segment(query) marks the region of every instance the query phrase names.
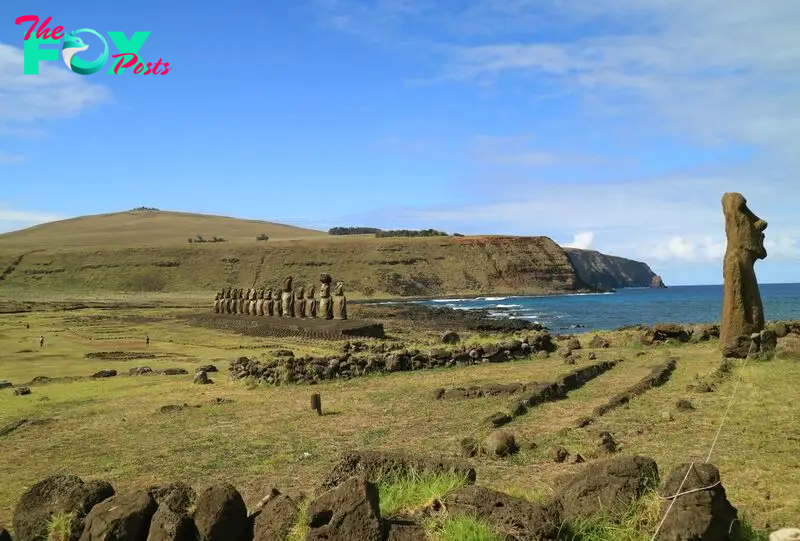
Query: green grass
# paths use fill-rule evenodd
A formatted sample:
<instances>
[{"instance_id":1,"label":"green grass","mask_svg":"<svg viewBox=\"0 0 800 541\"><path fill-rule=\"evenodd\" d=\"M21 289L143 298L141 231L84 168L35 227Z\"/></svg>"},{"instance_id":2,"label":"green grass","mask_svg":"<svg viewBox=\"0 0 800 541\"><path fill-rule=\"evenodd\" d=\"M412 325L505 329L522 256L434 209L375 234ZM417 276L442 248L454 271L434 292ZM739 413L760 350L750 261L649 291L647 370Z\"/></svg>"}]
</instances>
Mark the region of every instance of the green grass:
<instances>
[{"instance_id":1,"label":"green grass","mask_svg":"<svg viewBox=\"0 0 800 541\"><path fill-rule=\"evenodd\" d=\"M488 523L475 517L469 516L457 516L459 517L430 518L425 523L426 536L433 541L501 541L502 537L498 533L494 532Z\"/></svg>"},{"instance_id":2,"label":"green grass","mask_svg":"<svg viewBox=\"0 0 800 541\"><path fill-rule=\"evenodd\" d=\"M450 473L434 474L423 474L413 471L405 475L388 474L374 480L379 490L381 516L405 515L412 514L431 504L435 500L440 499L464 485L464 476Z\"/></svg>"},{"instance_id":3,"label":"green grass","mask_svg":"<svg viewBox=\"0 0 800 541\"><path fill-rule=\"evenodd\" d=\"M142 363L155 368L184 367L191 373L186 376L120 376L102 380L84 379L33 386L31 395L17 398L10 389L0 390L0 426L19 419L53 419L49 424L24 427L1 438L0 523L9 523L14 505L25 489L53 473L70 473L86 479L107 479L119 493L182 480L200 490L217 481L232 482L251 506L263 497L264 478L279 489L311 492L345 450L358 449L440 456L455 456L460 439L471 435L481 440L490 432L481 420L508 405L509 397L435 401L430 398L433 389L477 384L547 381L589 362L584 354L576 366L565 365L557 357L367 377L308 386L252 387L226 379L227 361L241 355L268 355L269 347L285 347L299 353L334 355L342 343L299 340L270 340L190 327L175 317L177 310L163 309L91 310L0 315L0 372L0 378L19 384L38 376L87 376L101 369L113 368L122 373ZM539 501L550 496L557 477L579 471L582 465L553 463L550 452L559 445L590 460L601 457L597 447L599 431L610 430L624 454L649 455L657 461L662 479L678 464L706 456L742 364L712 393L694 394L685 387L718 366L720 357L715 343L636 349L621 346L614 333L602 333L612 341L612 349L597 352L600 359L624 357L626 361L558 402L541 405L508 425L520 444L535 443L537 447L501 461L482 456L474 459L479 484ZM755 528L791 524L800 514L800 460L794 444L800 436L794 404L789 400L800 377L800 363L780 359L749 364L711 461L720 469L729 499ZM588 429L575 429L571 422L636 381L669 352L680 359L670 382L603 416ZM448 489L448 482L438 479L414 488L402 483L383 489L382 507L411 510ZM85 358L86 353L111 350L158 352L159 359L114 361ZM210 363L220 368L213 385L197 386L190 382L195 366ZM311 392L321 392L323 411L337 414L318 416L308 407ZM167 415L157 412L163 404L201 405ZM697 410L690 412L677 411L675 401L688 397ZM436 333L419 330L413 337L420 344L434 340ZM40 351L37 340L44 333L47 345ZM152 339L148 350L141 338L147 333ZM664 411L672 412L674 421L663 420ZM216 398L230 399L223 405L212 405ZM477 336L463 333L466 342Z\"/></svg>"},{"instance_id":4,"label":"green grass","mask_svg":"<svg viewBox=\"0 0 800 541\"><path fill-rule=\"evenodd\" d=\"M73 522L75 519L75 513L57 513L51 517L48 526L47 541L69 541L71 535Z\"/></svg>"}]
</instances>

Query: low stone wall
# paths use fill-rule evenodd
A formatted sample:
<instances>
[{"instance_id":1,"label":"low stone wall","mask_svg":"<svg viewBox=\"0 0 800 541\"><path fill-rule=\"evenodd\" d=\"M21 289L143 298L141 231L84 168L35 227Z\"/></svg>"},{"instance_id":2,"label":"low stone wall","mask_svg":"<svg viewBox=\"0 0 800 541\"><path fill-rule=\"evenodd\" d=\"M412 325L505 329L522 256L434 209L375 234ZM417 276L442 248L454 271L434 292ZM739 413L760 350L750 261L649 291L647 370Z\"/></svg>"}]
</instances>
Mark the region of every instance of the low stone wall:
<instances>
[{"instance_id":1,"label":"low stone wall","mask_svg":"<svg viewBox=\"0 0 800 541\"><path fill-rule=\"evenodd\" d=\"M491 362L506 362L511 360L528 358L535 354L546 355L556 349L548 332L541 331L521 340L515 339L504 340L498 343L469 349L448 350L443 348L431 350L427 353L416 350L401 350L387 353L353 354L348 352L336 357L323 358L303 357L286 357L263 362L245 357L241 357L230 362L229 377L234 380L252 378L259 382L271 384L290 383L309 383L340 378L347 379L374 373L383 373L469 365Z\"/></svg>"}]
</instances>

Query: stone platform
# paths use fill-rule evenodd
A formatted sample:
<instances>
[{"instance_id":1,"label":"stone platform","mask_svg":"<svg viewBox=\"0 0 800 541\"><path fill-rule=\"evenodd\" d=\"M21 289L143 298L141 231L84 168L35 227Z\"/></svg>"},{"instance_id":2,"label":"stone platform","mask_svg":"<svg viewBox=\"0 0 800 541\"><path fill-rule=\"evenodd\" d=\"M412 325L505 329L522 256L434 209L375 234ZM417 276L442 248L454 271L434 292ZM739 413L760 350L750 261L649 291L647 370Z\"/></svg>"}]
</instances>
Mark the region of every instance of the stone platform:
<instances>
[{"instance_id":1,"label":"stone platform","mask_svg":"<svg viewBox=\"0 0 800 541\"><path fill-rule=\"evenodd\" d=\"M191 324L236 332L244 335L264 337L284 337L299 336L322 339L345 339L353 337L376 338L385 338L383 324L370 321L358 320L336 320L314 319L267 317L232 314L210 314L193 314L185 316Z\"/></svg>"}]
</instances>

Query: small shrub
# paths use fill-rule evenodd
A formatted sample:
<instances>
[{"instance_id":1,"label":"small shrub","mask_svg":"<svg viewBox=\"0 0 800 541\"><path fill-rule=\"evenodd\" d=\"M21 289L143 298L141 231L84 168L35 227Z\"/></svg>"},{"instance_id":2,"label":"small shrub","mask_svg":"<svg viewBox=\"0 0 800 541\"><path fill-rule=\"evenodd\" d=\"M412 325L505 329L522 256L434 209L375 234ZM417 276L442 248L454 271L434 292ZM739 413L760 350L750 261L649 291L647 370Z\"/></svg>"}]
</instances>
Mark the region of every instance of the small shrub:
<instances>
[{"instance_id":1,"label":"small shrub","mask_svg":"<svg viewBox=\"0 0 800 541\"><path fill-rule=\"evenodd\" d=\"M257 241L267 241L269 240L269 236L267 234L263 233L256 236L256 238Z\"/></svg>"},{"instance_id":2,"label":"small shrub","mask_svg":"<svg viewBox=\"0 0 800 541\"><path fill-rule=\"evenodd\" d=\"M492 530L488 523L476 517L467 515L462 516L454 517L432 518L427 520L424 525L426 532L428 538L437 541L499 541L504 538Z\"/></svg>"},{"instance_id":3,"label":"small shrub","mask_svg":"<svg viewBox=\"0 0 800 541\"><path fill-rule=\"evenodd\" d=\"M64 512L53 515L48 523L48 528L47 541L69 541L71 537L73 525L75 518L75 513L62 513Z\"/></svg>"},{"instance_id":4,"label":"small shrub","mask_svg":"<svg viewBox=\"0 0 800 541\"><path fill-rule=\"evenodd\" d=\"M407 511L412 512L430 504L436 499L440 499L464 485L465 481L464 476L452 473L430 474L423 474L413 471L403 475L393 474L388 474L380 476L372 481L378 486L381 514L390 515Z\"/></svg>"}]
</instances>

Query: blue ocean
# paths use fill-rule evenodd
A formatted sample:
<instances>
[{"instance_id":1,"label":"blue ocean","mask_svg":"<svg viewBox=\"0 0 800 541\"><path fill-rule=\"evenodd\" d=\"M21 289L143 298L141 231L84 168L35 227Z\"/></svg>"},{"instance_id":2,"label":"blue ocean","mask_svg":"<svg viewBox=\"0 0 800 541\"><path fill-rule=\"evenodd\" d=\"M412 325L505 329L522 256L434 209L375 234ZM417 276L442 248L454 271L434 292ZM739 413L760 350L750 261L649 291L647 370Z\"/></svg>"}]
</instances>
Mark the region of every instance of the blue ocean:
<instances>
[{"instance_id":1,"label":"blue ocean","mask_svg":"<svg viewBox=\"0 0 800 541\"><path fill-rule=\"evenodd\" d=\"M700 286L675 286L664 289L636 288L620 289L612 293L558 295L554 296L501 296L464 299L438 299L419 302L425 305L463 310L486 309L495 317L519 318L541 323L554 332L578 332L596 330L608 330L634 324L650 325L661 322L688 323L719 323L722 305L723 285L705 285ZM800 319L800 284L760 284L760 290L767 320Z\"/></svg>"}]
</instances>

